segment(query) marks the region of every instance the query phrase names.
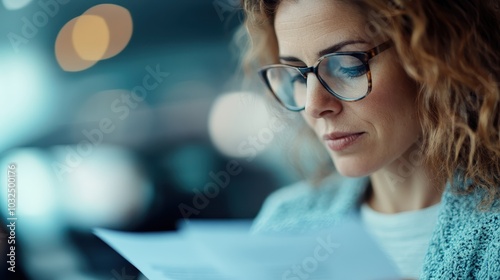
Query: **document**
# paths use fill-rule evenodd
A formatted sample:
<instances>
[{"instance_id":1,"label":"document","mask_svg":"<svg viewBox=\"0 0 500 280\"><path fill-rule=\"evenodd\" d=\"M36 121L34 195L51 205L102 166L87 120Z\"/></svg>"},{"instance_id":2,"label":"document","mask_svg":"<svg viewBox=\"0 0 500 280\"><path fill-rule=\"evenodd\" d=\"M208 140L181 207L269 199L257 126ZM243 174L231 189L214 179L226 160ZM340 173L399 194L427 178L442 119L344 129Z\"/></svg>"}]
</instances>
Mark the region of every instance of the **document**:
<instances>
[{"instance_id":1,"label":"document","mask_svg":"<svg viewBox=\"0 0 500 280\"><path fill-rule=\"evenodd\" d=\"M178 232L150 233L130 233L101 229L94 229L95 234L107 243L137 268L150 280L264 280L330 280L334 279L347 280L366 280L399 279L396 267L384 254L359 223L345 224L334 229L297 235L293 234L277 234L253 235L249 233L250 221L194 221L183 224Z\"/></svg>"}]
</instances>

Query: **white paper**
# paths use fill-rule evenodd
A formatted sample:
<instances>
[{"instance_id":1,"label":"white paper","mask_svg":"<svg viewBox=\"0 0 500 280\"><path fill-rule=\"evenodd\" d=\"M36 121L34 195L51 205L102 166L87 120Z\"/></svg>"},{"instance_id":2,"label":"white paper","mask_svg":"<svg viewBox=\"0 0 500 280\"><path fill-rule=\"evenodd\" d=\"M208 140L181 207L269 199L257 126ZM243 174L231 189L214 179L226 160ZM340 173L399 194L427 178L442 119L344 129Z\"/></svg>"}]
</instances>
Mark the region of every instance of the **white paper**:
<instances>
[{"instance_id":1,"label":"white paper","mask_svg":"<svg viewBox=\"0 0 500 280\"><path fill-rule=\"evenodd\" d=\"M222 280L231 279L219 272L210 261L200 255L195 249L192 242L188 241L185 237L175 232L155 233L128 233L102 229L94 229L95 234L108 244L144 274L150 280L182 280L187 279L191 280L204 279Z\"/></svg>"},{"instance_id":2,"label":"white paper","mask_svg":"<svg viewBox=\"0 0 500 280\"><path fill-rule=\"evenodd\" d=\"M191 222L182 226L180 232L154 233L128 233L99 229L94 232L135 266L150 280L221 279L262 280L309 280L354 279L359 280L390 279L398 279L398 272L393 265L359 224L353 223L337 227L333 230L301 235L282 234L264 235L250 235L248 230L250 222L217 221L215 222Z\"/></svg>"}]
</instances>

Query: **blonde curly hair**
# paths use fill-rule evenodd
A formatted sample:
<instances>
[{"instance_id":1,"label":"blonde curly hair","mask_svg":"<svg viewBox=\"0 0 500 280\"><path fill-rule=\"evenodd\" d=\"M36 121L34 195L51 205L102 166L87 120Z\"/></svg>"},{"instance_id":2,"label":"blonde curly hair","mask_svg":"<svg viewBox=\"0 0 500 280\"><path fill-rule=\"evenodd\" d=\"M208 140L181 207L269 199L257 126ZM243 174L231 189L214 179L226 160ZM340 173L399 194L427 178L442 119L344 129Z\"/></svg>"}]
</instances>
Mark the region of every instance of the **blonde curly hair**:
<instances>
[{"instance_id":1,"label":"blonde curly hair","mask_svg":"<svg viewBox=\"0 0 500 280\"><path fill-rule=\"evenodd\" d=\"M481 207L490 206L500 195L500 92L499 88L500 66L500 12L498 0L409 0L405 1L373 0L336 0L357 5L367 16L368 25L366 32L385 36L391 39L404 68L408 75L418 83L420 87L417 100L418 114L423 133L422 147L424 164L436 172L440 181L453 181L458 174L462 180L469 183L463 188L455 188L455 192L466 193L481 189L486 192ZM278 48L273 25L275 13L281 1L292 0L243 0L243 6L246 14L245 27L250 39L250 46L245 53L243 63L247 71L259 66L278 62Z\"/></svg>"}]
</instances>

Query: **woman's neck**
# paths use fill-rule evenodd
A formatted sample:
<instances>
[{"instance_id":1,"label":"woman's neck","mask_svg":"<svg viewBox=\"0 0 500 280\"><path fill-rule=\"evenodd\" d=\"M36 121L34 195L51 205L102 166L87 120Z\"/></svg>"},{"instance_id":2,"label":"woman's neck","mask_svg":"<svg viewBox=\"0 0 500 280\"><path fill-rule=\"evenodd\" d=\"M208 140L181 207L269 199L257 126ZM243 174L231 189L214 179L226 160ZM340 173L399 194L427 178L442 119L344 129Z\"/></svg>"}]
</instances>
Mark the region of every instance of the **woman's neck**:
<instances>
[{"instance_id":1,"label":"woman's neck","mask_svg":"<svg viewBox=\"0 0 500 280\"><path fill-rule=\"evenodd\" d=\"M418 210L431 206L440 202L442 193L444 188L444 182L438 182L435 175L424 167L421 161L415 160L415 147L413 147L402 156L389 165L371 175L371 192L366 201L370 207L376 211L383 213L395 213Z\"/></svg>"}]
</instances>

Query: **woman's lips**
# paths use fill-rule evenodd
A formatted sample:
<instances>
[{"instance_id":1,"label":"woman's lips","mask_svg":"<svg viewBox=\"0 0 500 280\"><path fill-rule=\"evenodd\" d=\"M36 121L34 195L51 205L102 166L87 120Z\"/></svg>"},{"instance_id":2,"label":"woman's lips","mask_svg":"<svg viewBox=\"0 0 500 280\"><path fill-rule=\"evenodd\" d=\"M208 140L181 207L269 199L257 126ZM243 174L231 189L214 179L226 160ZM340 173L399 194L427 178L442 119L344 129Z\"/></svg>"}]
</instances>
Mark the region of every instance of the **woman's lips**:
<instances>
[{"instance_id":1,"label":"woman's lips","mask_svg":"<svg viewBox=\"0 0 500 280\"><path fill-rule=\"evenodd\" d=\"M355 143L364 133L365 132L359 132L357 133L334 133L326 135L323 138L330 149L334 151L340 151L345 149Z\"/></svg>"}]
</instances>

